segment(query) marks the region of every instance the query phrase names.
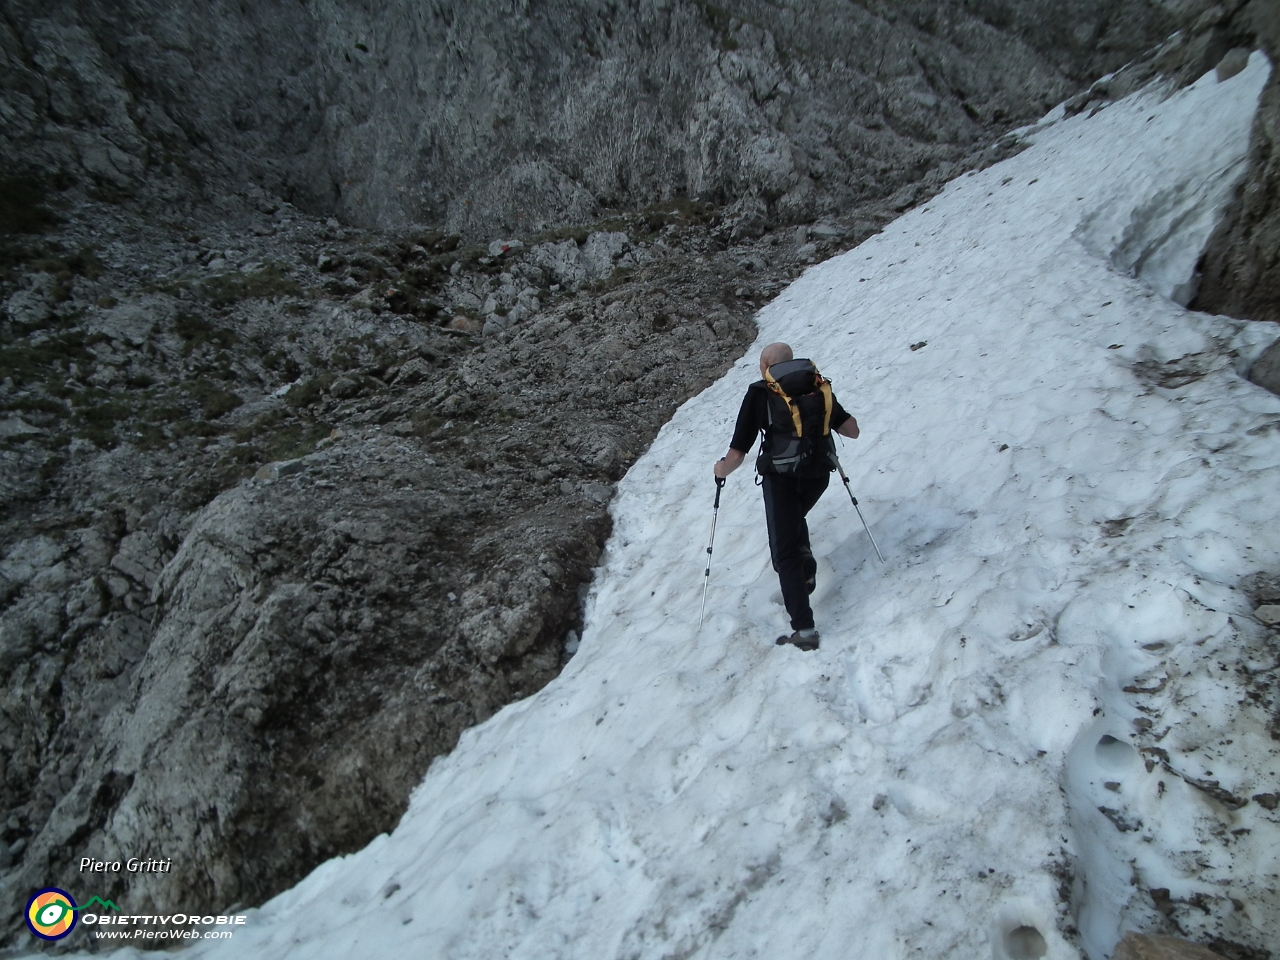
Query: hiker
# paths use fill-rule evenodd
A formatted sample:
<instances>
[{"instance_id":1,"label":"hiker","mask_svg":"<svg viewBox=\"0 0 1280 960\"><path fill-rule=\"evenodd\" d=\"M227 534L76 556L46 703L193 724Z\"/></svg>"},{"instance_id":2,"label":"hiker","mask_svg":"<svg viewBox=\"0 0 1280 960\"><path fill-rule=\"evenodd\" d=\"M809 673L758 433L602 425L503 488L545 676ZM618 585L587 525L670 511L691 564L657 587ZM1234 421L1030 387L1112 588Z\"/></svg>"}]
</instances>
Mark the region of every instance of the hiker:
<instances>
[{"instance_id":1,"label":"hiker","mask_svg":"<svg viewBox=\"0 0 1280 960\"><path fill-rule=\"evenodd\" d=\"M801 650L816 650L820 643L808 597L816 586L816 562L811 552L806 516L826 489L836 464L831 429L853 440L859 436L858 422L837 403L828 385L808 359L794 359L790 345L775 342L764 348L759 361L763 379L750 384L741 406L729 450L712 468L716 479L723 479L739 467L759 434L762 446L756 462L761 481L772 564L778 576L793 634L777 638L776 644L793 644Z\"/></svg>"}]
</instances>

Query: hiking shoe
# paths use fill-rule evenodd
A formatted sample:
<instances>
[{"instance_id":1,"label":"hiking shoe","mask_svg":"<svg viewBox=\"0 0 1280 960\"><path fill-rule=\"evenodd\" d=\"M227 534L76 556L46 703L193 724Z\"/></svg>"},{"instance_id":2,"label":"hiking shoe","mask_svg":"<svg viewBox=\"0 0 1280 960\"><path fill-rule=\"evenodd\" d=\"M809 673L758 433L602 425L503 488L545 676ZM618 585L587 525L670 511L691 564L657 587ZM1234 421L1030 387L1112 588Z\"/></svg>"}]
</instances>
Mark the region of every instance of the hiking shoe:
<instances>
[{"instance_id":1,"label":"hiking shoe","mask_svg":"<svg viewBox=\"0 0 1280 960\"><path fill-rule=\"evenodd\" d=\"M792 644L801 650L808 651L816 650L819 646L820 636L817 630L811 628L794 632L789 636L781 636L776 639L775 644L780 645Z\"/></svg>"}]
</instances>

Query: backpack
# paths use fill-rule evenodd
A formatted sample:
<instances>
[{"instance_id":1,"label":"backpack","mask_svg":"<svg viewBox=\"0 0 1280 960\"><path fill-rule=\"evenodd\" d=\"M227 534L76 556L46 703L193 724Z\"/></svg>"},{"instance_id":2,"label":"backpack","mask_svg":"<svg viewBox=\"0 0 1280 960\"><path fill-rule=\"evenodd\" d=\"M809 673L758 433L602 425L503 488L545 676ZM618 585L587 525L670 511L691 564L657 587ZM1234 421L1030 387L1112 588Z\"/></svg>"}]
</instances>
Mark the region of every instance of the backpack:
<instances>
[{"instance_id":1,"label":"backpack","mask_svg":"<svg viewBox=\"0 0 1280 960\"><path fill-rule=\"evenodd\" d=\"M767 396L767 421L757 462L757 471L761 474L787 474L803 476L816 476L836 470L835 449L829 426L833 404L830 384L808 359L795 359L772 365L765 373L765 382L769 392Z\"/></svg>"}]
</instances>

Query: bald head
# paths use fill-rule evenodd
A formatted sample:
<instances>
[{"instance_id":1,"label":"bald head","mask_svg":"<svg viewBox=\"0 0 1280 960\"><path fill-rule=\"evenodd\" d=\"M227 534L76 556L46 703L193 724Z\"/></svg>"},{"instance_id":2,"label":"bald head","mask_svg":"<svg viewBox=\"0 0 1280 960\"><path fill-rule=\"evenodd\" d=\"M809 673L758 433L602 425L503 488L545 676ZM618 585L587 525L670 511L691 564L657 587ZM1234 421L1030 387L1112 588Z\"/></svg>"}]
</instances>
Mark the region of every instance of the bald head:
<instances>
[{"instance_id":1,"label":"bald head","mask_svg":"<svg viewBox=\"0 0 1280 960\"><path fill-rule=\"evenodd\" d=\"M761 353L760 362L760 368L762 376L770 366L793 359L792 349L787 343L775 342L765 347Z\"/></svg>"}]
</instances>

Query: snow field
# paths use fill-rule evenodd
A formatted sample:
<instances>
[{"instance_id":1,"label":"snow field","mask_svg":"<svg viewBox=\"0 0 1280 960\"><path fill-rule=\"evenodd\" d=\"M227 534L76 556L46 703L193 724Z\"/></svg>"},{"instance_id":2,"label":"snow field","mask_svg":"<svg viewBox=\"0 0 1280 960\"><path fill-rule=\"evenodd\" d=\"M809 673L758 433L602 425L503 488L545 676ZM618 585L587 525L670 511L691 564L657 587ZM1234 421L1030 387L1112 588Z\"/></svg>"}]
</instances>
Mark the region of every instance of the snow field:
<instances>
[{"instance_id":1,"label":"snow field","mask_svg":"<svg viewBox=\"0 0 1280 960\"><path fill-rule=\"evenodd\" d=\"M696 632L712 497L711 465L724 451L759 349L677 414L619 486L613 535L593 589L580 649L558 681L465 734L455 752L433 764L396 832L329 864L263 907L231 943L194 946L199 957L635 958L1052 958L1106 958L1123 929L1170 929L1151 890L1164 890L1187 935L1258 945L1280 943L1280 816L1245 798L1280 789L1280 763L1263 708L1241 694L1241 674L1276 662L1238 582L1249 573L1280 570L1274 496L1280 456L1280 400L1238 376L1274 335L1273 327L1185 312L1190 272L1241 167L1267 61L1256 53L1243 73L1221 84L1212 75L1169 97L1143 93L1086 118L1051 116L1025 134L1035 145L1009 161L963 178L853 251L810 270L760 315L760 345L782 339L815 361L864 430L840 455L888 562L880 565L837 477L809 518L821 578L814 605L823 646L814 654L772 645L787 623L768 556L760 497L746 468L729 479L722 498L705 625Z\"/></svg>"}]
</instances>

